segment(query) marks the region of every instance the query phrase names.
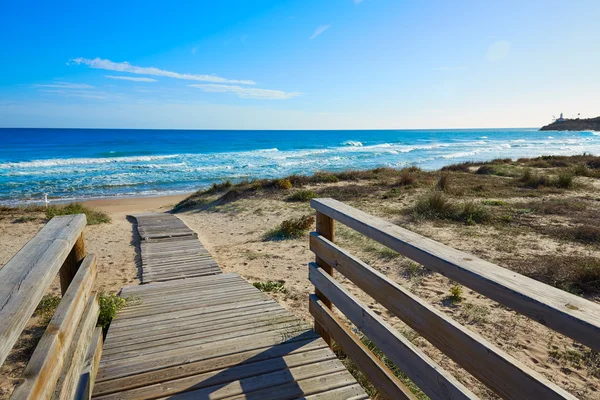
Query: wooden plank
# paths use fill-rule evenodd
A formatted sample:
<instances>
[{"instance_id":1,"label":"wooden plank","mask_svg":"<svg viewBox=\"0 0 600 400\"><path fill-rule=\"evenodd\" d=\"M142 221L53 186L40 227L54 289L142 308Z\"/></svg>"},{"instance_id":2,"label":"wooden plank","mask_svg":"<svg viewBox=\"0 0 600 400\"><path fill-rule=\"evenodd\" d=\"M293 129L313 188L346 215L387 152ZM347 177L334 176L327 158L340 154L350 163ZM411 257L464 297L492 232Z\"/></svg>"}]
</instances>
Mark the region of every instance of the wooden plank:
<instances>
[{"instance_id":1,"label":"wooden plank","mask_svg":"<svg viewBox=\"0 0 600 400\"><path fill-rule=\"evenodd\" d=\"M251 335L243 338L235 337L214 343L182 348L174 348L169 352L156 355L152 355L128 362L119 362L112 365L105 363L101 359L101 366L97 378L97 382L106 381L158 370L204 360L209 360L220 357L239 354L250 351L259 350L264 351L266 355L273 346L293 345L294 343L315 340L321 340L319 336L311 330L303 330L297 335L284 338L277 332L273 332Z\"/></svg>"},{"instance_id":2,"label":"wooden plank","mask_svg":"<svg viewBox=\"0 0 600 400\"><path fill-rule=\"evenodd\" d=\"M86 355L93 336L100 311L97 294L93 294L88 301L73 339L70 347L66 354L64 363L54 391L53 399L66 400L72 400L76 392Z\"/></svg>"},{"instance_id":3,"label":"wooden plank","mask_svg":"<svg viewBox=\"0 0 600 400\"><path fill-rule=\"evenodd\" d=\"M575 398L550 382L480 336L464 327L443 313L339 247L314 233L311 237L311 249L330 262L341 273L439 349L504 398L525 399Z\"/></svg>"},{"instance_id":4,"label":"wooden plank","mask_svg":"<svg viewBox=\"0 0 600 400\"><path fill-rule=\"evenodd\" d=\"M409 341L367 307L361 304L358 300L315 264L310 263L309 268L309 279L321 292L325 294L342 313L364 334L401 370L422 390L432 399L476 399L477 397Z\"/></svg>"},{"instance_id":5,"label":"wooden plank","mask_svg":"<svg viewBox=\"0 0 600 400\"><path fill-rule=\"evenodd\" d=\"M332 199L313 199L310 204L313 208L413 260L433 270L537 321L546 326L594 349L600 352L600 305L532 279L419 235Z\"/></svg>"},{"instance_id":6,"label":"wooden plank","mask_svg":"<svg viewBox=\"0 0 600 400\"><path fill-rule=\"evenodd\" d=\"M251 361L240 365L233 365L220 369L215 369L211 371L187 376L179 376L175 379L126 390L120 390L110 395L99 396L96 392L96 398L105 400L114 399L146 399L161 396L173 395L191 390L197 391L202 388L235 382L244 379L293 368L326 362L327 361L336 360L336 356L325 348L311 351L284 355L279 357L258 361L248 360Z\"/></svg>"},{"instance_id":7,"label":"wooden plank","mask_svg":"<svg viewBox=\"0 0 600 400\"><path fill-rule=\"evenodd\" d=\"M369 399L368 395L367 395L359 384L353 384L353 385L337 388L314 394L307 396L303 396L297 400L360 400Z\"/></svg>"},{"instance_id":8,"label":"wooden plank","mask_svg":"<svg viewBox=\"0 0 600 400\"><path fill-rule=\"evenodd\" d=\"M61 267L59 273L60 278L61 294L64 295L68 287L74 278L80 265L86 254L85 249L85 243L83 231L76 241L68 256Z\"/></svg>"},{"instance_id":9,"label":"wooden plank","mask_svg":"<svg viewBox=\"0 0 600 400\"><path fill-rule=\"evenodd\" d=\"M76 391L74 397L75 400L90 400L94 389L95 379L98 369L103 349L103 333L101 327L96 327L86 355Z\"/></svg>"},{"instance_id":10,"label":"wooden plank","mask_svg":"<svg viewBox=\"0 0 600 400\"><path fill-rule=\"evenodd\" d=\"M335 221L331 218L323 213L317 212L316 215L316 232L333 242L335 233ZM328 343L331 347L332 341L328 332L320 326L315 319L314 327L315 331L319 333L326 343ZM316 255L316 263L328 273L333 275L333 268ZM328 308L332 309L332 302L324 296L316 287L315 289L315 294Z\"/></svg>"},{"instance_id":11,"label":"wooden plank","mask_svg":"<svg viewBox=\"0 0 600 400\"><path fill-rule=\"evenodd\" d=\"M301 382L311 378L319 377L322 384L325 384L324 376L331 375L335 373L347 380L353 380L351 376L337 359L287 369L220 384L214 385L197 390L189 391L169 396L170 399L210 399L237 398L246 398L245 393L251 394L254 399L266 399L270 398L277 399L293 398L304 393ZM282 389L278 387L286 384L291 384ZM296 391L290 388L296 386Z\"/></svg>"},{"instance_id":12,"label":"wooden plank","mask_svg":"<svg viewBox=\"0 0 600 400\"><path fill-rule=\"evenodd\" d=\"M50 221L5 265L0 270L0 330L0 365L2 365L43 296L46 290L58 272L86 225L85 214L55 217Z\"/></svg>"},{"instance_id":13,"label":"wooden plank","mask_svg":"<svg viewBox=\"0 0 600 400\"><path fill-rule=\"evenodd\" d=\"M236 366L249 365L262 361L276 359L295 354L300 354L311 351L328 349L327 345L319 338L311 339L258 348L232 354L225 354L220 356L187 363L182 365L173 366L139 374L105 381L98 384L94 392L96 396L104 395L156 384L177 379Z\"/></svg>"},{"instance_id":14,"label":"wooden plank","mask_svg":"<svg viewBox=\"0 0 600 400\"><path fill-rule=\"evenodd\" d=\"M346 354L353 360L365 375L377 388L383 395L390 399L416 399L410 391L383 363L366 348L359 338L347 329L344 325L316 295L310 295L309 300L309 312L330 335L343 349Z\"/></svg>"},{"instance_id":15,"label":"wooden plank","mask_svg":"<svg viewBox=\"0 0 600 400\"><path fill-rule=\"evenodd\" d=\"M27 399L37 400L50 398L53 392L62 367L69 360L65 359L67 351L72 341L88 301L92 296L91 292L97 272L95 255L89 254L84 260L61 302L57 308L46 330L31 357L23 373L21 381L15 389L11 398L16 400Z\"/></svg>"}]
</instances>

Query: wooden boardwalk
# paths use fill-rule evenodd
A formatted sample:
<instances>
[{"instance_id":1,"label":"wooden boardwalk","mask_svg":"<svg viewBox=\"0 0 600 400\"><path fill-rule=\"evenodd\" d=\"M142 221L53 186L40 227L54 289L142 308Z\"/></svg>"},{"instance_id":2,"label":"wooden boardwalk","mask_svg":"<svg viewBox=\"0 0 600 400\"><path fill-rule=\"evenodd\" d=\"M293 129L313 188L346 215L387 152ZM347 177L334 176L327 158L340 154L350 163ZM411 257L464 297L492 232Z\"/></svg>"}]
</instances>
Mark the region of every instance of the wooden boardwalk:
<instances>
[{"instance_id":1,"label":"wooden boardwalk","mask_svg":"<svg viewBox=\"0 0 600 400\"><path fill-rule=\"evenodd\" d=\"M172 274L171 263L165 263L165 271L161 270L162 251L148 251L150 246L142 247L142 260L153 268L143 270L165 281L124 288L120 295L137 299L135 303L121 311L113 321L107 335L93 393L94 399L154 399L158 398L193 399L291 399L299 398L317 399L365 399L366 394L325 343L313 330L236 274L224 274L215 266L211 275L190 277L197 266L187 269L185 259L193 266L198 254L210 257L193 234L185 234L187 226L173 215L139 215L138 228L144 243L165 246L172 259L177 254L187 274ZM166 237L164 233L174 231L162 228L159 221L167 221L168 227L176 227L177 237ZM187 258L186 251L194 247L192 240L197 242L203 250Z\"/></svg>"},{"instance_id":2,"label":"wooden boardwalk","mask_svg":"<svg viewBox=\"0 0 600 400\"><path fill-rule=\"evenodd\" d=\"M141 248L142 268L140 280L144 283L156 282L209 275L221 273L220 268L197 238L197 234L188 227L178 218L171 214L157 213L147 213L132 216L137 219L137 230L141 240L140 246Z\"/></svg>"}]
</instances>

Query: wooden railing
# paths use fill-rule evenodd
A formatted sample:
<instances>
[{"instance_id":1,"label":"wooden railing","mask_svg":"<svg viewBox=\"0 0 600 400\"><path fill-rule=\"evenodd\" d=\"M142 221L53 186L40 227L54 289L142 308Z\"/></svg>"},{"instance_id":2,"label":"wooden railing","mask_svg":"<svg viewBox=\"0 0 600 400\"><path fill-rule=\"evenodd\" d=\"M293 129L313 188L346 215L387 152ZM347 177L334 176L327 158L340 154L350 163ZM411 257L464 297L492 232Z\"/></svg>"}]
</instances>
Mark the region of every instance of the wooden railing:
<instances>
[{"instance_id":1,"label":"wooden railing","mask_svg":"<svg viewBox=\"0 0 600 400\"><path fill-rule=\"evenodd\" d=\"M83 234L86 223L85 214L52 218L0 271L0 365L2 365L53 279L60 273L62 298L29 361L19 382L12 395L11 399L89 399L102 346L102 330L96 327L99 311L97 294L92 291L97 272L94 254L86 255Z\"/></svg>"},{"instance_id":2,"label":"wooden railing","mask_svg":"<svg viewBox=\"0 0 600 400\"><path fill-rule=\"evenodd\" d=\"M316 256L316 262L309 265L309 277L315 288L315 294L310 296L309 309L315 320L315 328L331 346L331 338L343 349L384 396L391 398L414 398L403 383L396 378L344 323L332 313L332 303L349 320L427 395L433 399L477 398L476 396L350 293L332 277L335 269L479 380L503 398L514 399L574 399L575 397L521 363L476 333L469 330L343 249L334 244L334 220L339 222L407 257L546 326L596 350L600 350L600 305L539 282L434 241L332 199L313 199L310 206L317 211L317 230L310 235L310 247Z\"/></svg>"}]
</instances>

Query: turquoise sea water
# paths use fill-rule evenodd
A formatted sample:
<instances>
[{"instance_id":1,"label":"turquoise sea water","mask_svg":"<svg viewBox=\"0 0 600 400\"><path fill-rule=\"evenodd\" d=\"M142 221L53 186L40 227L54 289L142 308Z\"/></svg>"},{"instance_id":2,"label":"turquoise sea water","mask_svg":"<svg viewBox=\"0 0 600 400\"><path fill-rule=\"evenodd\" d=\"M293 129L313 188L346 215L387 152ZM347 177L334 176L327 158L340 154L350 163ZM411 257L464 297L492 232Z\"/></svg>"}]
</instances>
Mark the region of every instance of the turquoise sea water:
<instances>
[{"instance_id":1,"label":"turquoise sea water","mask_svg":"<svg viewBox=\"0 0 600 400\"><path fill-rule=\"evenodd\" d=\"M225 131L147 130L37 129L0 129L0 203L9 204L20 202L39 201L45 192L52 198L67 200L117 196L147 196L188 192L227 179L235 180L279 177L294 173L307 174L320 170L362 169L385 166L398 168L413 165L426 169L436 169L448 164L464 161L527 157L552 154L569 155L586 152L600 155L600 132L540 132L535 129L401 130L347 131Z\"/></svg>"}]
</instances>

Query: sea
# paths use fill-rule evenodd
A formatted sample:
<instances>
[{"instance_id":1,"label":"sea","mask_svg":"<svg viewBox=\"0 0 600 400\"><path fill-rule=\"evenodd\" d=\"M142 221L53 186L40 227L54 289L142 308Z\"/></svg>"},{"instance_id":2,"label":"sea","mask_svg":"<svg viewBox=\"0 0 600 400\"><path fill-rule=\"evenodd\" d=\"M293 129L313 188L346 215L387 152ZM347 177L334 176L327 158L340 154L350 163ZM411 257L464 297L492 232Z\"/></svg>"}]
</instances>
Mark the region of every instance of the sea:
<instances>
[{"instance_id":1,"label":"sea","mask_svg":"<svg viewBox=\"0 0 600 400\"><path fill-rule=\"evenodd\" d=\"M429 170L464 161L482 161L500 158L536 157L542 155L572 155L585 153L600 154L600 132L585 131L551 132L536 129L360 130L265 131L80 129L22 129L2 128L0 132L0 204L11 205L41 202L45 194L54 201L63 202L98 198L152 196L188 193L225 180L240 181L246 179L273 178L294 174L309 174L319 171L336 171L382 167L400 168L414 166Z\"/></svg>"}]
</instances>

